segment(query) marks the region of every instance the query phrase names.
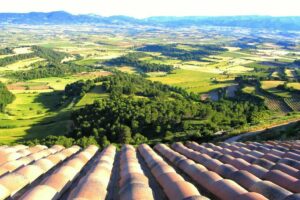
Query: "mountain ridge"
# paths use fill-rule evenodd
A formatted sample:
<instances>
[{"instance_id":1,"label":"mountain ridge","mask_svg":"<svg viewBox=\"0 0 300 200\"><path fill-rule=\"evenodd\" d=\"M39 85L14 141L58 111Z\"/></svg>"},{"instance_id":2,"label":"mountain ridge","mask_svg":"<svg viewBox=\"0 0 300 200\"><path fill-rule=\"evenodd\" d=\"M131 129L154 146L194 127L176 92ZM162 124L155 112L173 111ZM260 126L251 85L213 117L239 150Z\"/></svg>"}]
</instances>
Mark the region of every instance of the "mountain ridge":
<instances>
[{"instance_id":1,"label":"mountain ridge","mask_svg":"<svg viewBox=\"0 0 300 200\"><path fill-rule=\"evenodd\" d=\"M276 17L272 16L247 15L243 16L185 16L181 17L171 16L155 16L142 19L121 15L111 16L107 17L93 14L73 14L63 11L55 11L53 12L40 12L18 13L0 13L0 24L27 24L31 25L54 24L120 24L147 25L169 27L205 26L220 26L235 27L256 28L260 28L282 30L300 30L300 16L280 16Z\"/></svg>"}]
</instances>

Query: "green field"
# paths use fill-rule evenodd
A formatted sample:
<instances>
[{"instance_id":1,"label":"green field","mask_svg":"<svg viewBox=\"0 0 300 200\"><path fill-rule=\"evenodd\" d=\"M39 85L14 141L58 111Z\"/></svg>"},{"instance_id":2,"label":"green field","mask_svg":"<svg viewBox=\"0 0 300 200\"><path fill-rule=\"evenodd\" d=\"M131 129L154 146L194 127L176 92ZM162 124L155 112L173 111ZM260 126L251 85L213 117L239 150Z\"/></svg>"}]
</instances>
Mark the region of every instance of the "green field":
<instances>
[{"instance_id":1,"label":"green field","mask_svg":"<svg viewBox=\"0 0 300 200\"><path fill-rule=\"evenodd\" d=\"M96 64L101 60L97 59L84 59L82 60L76 61L75 63L79 65L84 65L82 66L87 65L95 65Z\"/></svg>"},{"instance_id":2,"label":"green field","mask_svg":"<svg viewBox=\"0 0 300 200\"><path fill-rule=\"evenodd\" d=\"M66 120L64 121L58 121L54 123L46 125L36 125L24 126L16 128L0 129L0 138L1 144L9 144L23 140L30 139L41 138L45 137L49 135L63 135L67 133L69 129L70 123L71 122Z\"/></svg>"},{"instance_id":3,"label":"green field","mask_svg":"<svg viewBox=\"0 0 300 200\"><path fill-rule=\"evenodd\" d=\"M255 87L253 86L247 86L242 89L242 91L246 93L251 94L255 93Z\"/></svg>"},{"instance_id":4,"label":"green field","mask_svg":"<svg viewBox=\"0 0 300 200\"><path fill-rule=\"evenodd\" d=\"M78 77L70 76L68 77L56 77L44 78L32 80L31 82L40 83L47 83L48 86L54 90L64 90L64 89L66 85L82 79L82 77Z\"/></svg>"},{"instance_id":5,"label":"green field","mask_svg":"<svg viewBox=\"0 0 300 200\"><path fill-rule=\"evenodd\" d=\"M27 139L47 136L48 135L59 135L64 134L68 131L70 123L68 120L67 113L66 114L57 108L60 96L53 92L39 93L17 93L15 101L7 107L5 114L0 114L0 139L1 143L9 143L18 141L22 139Z\"/></svg>"},{"instance_id":6,"label":"green field","mask_svg":"<svg viewBox=\"0 0 300 200\"><path fill-rule=\"evenodd\" d=\"M98 72L97 70L95 73L91 73L72 75L73 76L59 77L55 77L36 79L32 80L29 82L39 83L43 84L46 83L48 87L52 89L52 90L59 91L64 90L66 85L77 81L80 80L84 80L93 79L99 76L102 76L102 71ZM105 74L107 72L104 72L104 76Z\"/></svg>"},{"instance_id":7,"label":"green field","mask_svg":"<svg viewBox=\"0 0 300 200\"><path fill-rule=\"evenodd\" d=\"M284 83L284 81L262 81L261 84L262 84L262 88L265 90L273 89L280 85L283 85Z\"/></svg>"},{"instance_id":8,"label":"green field","mask_svg":"<svg viewBox=\"0 0 300 200\"><path fill-rule=\"evenodd\" d=\"M11 104L7 107L7 112L9 116L25 119L29 117L32 118L38 117L45 114L47 112L54 109L59 100L60 97L54 93L24 93L26 94L19 93L21 94L16 94L16 100Z\"/></svg>"},{"instance_id":9,"label":"green field","mask_svg":"<svg viewBox=\"0 0 300 200\"><path fill-rule=\"evenodd\" d=\"M292 96L292 95L289 91L281 90L280 90L276 88L280 85L282 85L286 82L282 81L263 81L261 82L262 86L262 89L266 90L268 92L280 97L285 98L291 98Z\"/></svg>"},{"instance_id":10,"label":"green field","mask_svg":"<svg viewBox=\"0 0 300 200\"><path fill-rule=\"evenodd\" d=\"M287 84L289 88L290 87L291 87L297 90L300 90L300 83L289 83Z\"/></svg>"},{"instance_id":11,"label":"green field","mask_svg":"<svg viewBox=\"0 0 300 200\"><path fill-rule=\"evenodd\" d=\"M99 100L99 99L107 97L108 95L106 92L105 94L101 87L101 85L98 85L94 88L88 93L83 97L82 96L81 100L75 105L79 107L86 105L94 103L95 100Z\"/></svg>"},{"instance_id":12,"label":"green field","mask_svg":"<svg viewBox=\"0 0 300 200\"><path fill-rule=\"evenodd\" d=\"M12 64L8 65L4 67L0 67L0 72L3 71L12 71L23 70L27 70L31 68L29 68L30 64L31 64L35 63L39 61L40 61L44 60L41 58L35 57L37 58L32 58L19 61Z\"/></svg>"},{"instance_id":13,"label":"green field","mask_svg":"<svg viewBox=\"0 0 300 200\"><path fill-rule=\"evenodd\" d=\"M232 78L228 78L228 76L226 75L222 75L218 74L208 73L197 71L178 69L180 70L176 70L171 74L161 77L153 77L149 78L150 80L155 81L159 81L165 84L182 87L186 89L191 92L200 93L205 93L215 89L228 86L232 84ZM215 82L218 81L217 83Z\"/></svg>"}]
</instances>

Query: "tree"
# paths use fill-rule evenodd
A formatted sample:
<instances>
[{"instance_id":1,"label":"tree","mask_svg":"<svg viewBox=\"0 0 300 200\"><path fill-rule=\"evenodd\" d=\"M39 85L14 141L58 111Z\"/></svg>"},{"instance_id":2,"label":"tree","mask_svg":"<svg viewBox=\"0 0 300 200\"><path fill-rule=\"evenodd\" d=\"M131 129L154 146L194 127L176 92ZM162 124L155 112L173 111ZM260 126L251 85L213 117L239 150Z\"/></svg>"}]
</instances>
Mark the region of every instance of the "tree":
<instances>
[{"instance_id":1,"label":"tree","mask_svg":"<svg viewBox=\"0 0 300 200\"><path fill-rule=\"evenodd\" d=\"M123 125L122 124L119 128L119 142L123 144L129 144L131 141L131 131L130 127Z\"/></svg>"},{"instance_id":2,"label":"tree","mask_svg":"<svg viewBox=\"0 0 300 200\"><path fill-rule=\"evenodd\" d=\"M73 83L69 84L66 85L64 92L64 96L66 96L66 98L70 98L71 99L77 97L82 97L95 86L94 81L90 80L84 81L85 80L80 80Z\"/></svg>"},{"instance_id":3,"label":"tree","mask_svg":"<svg viewBox=\"0 0 300 200\"><path fill-rule=\"evenodd\" d=\"M1 82L0 83L0 112L3 112L8 104L14 101L15 97L15 95L10 92L7 88L6 85Z\"/></svg>"},{"instance_id":4,"label":"tree","mask_svg":"<svg viewBox=\"0 0 300 200\"><path fill-rule=\"evenodd\" d=\"M76 141L76 143L80 146L84 148L88 147L90 145L98 145L98 143L95 138L96 137L91 136L89 137L83 137Z\"/></svg>"},{"instance_id":5,"label":"tree","mask_svg":"<svg viewBox=\"0 0 300 200\"><path fill-rule=\"evenodd\" d=\"M66 137L64 136L55 136L51 135L41 139L30 140L24 143L30 145L35 145L40 144L42 145L51 146L57 144L57 145L61 145L67 148L75 144L75 139Z\"/></svg>"},{"instance_id":6,"label":"tree","mask_svg":"<svg viewBox=\"0 0 300 200\"><path fill-rule=\"evenodd\" d=\"M133 140L133 143L137 145L145 143L147 143L148 139L146 137L139 133L136 133L132 140Z\"/></svg>"},{"instance_id":7,"label":"tree","mask_svg":"<svg viewBox=\"0 0 300 200\"><path fill-rule=\"evenodd\" d=\"M109 144L110 146L110 142L105 135L101 137L99 143L102 148L104 148L108 146Z\"/></svg>"}]
</instances>

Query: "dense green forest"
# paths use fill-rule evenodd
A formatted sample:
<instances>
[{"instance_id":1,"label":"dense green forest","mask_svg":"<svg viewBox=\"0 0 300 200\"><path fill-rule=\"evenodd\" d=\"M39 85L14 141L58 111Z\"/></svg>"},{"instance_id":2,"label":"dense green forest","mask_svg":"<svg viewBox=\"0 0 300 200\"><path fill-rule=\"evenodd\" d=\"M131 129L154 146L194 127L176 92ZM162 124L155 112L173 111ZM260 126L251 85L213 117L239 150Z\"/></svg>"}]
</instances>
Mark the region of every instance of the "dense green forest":
<instances>
[{"instance_id":1,"label":"dense green forest","mask_svg":"<svg viewBox=\"0 0 300 200\"><path fill-rule=\"evenodd\" d=\"M0 60L0 67L4 67L5 66L16 62L22 60L31 58L35 57L35 54L33 53L30 53L26 54L21 54L5 57L1 59Z\"/></svg>"},{"instance_id":2,"label":"dense green forest","mask_svg":"<svg viewBox=\"0 0 300 200\"><path fill-rule=\"evenodd\" d=\"M61 62L64 58L68 56L68 54L61 52L56 51L49 48L47 48L39 46L33 46L31 47L35 54L37 56L46 60L50 63L55 63L57 64Z\"/></svg>"},{"instance_id":3,"label":"dense green forest","mask_svg":"<svg viewBox=\"0 0 300 200\"><path fill-rule=\"evenodd\" d=\"M54 144L61 145L62 145L67 148L72 146L74 145L78 145L84 148L88 147L90 145L99 145L103 148L107 146L109 143L108 141L101 144L96 141L94 137L83 137L79 139L75 139L70 137L62 136L55 136L51 135L41 139L35 139L29 140L23 143L26 145L32 146L36 145L40 145L53 146Z\"/></svg>"},{"instance_id":4,"label":"dense green forest","mask_svg":"<svg viewBox=\"0 0 300 200\"><path fill-rule=\"evenodd\" d=\"M160 83L154 83L147 80L140 76L119 73L112 76L102 78L104 90L110 93L110 97L106 99L102 99L92 104L73 112L71 118L74 124L74 131L69 135L78 139L84 137L92 137L100 143L106 141L117 143L131 143L135 144L157 138L162 138L171 136L181 132L193 132L193 135L199 138L204 138L221 129L236 128L243 126L249 123L257 123L260 119L261 115L259 113L263 112L267 109L262 105L244 101L222 100L218 102L200 102L195 96L179 89L164 85ZM190 123L196 120L196 124Z\"/></svg>"},{"instance_id":5,"label":"dense green forest","mask_svg":"<svg viewBox=\"0 0 300 200\"><path fill-rule=\"evenodd\" d=\"M15 97L7 88L1 81L0 83L0 98L1 96L0 101L0 112L2 112L6 109L4 108L15 99Z\"/></svg>"},{"instance_id":6,"label":"dense green forest","mask_svg":"<svg viewBox=\"0 0 300 200\"><path fill-rule=\"evenodd\" d=\"M103 82L102 86L107 92L112 93L116 93L130 95L135 95L140 96L151 97L170 96L174 98L178 98L182 97L197 100L198 96L192 93L192 94L188 93L187 91L180 87L176 87L163 84L160 82L153 82L142 77L138 75L129 75L119 72L115 71L113 72L117 75L113 76L102 77L94 80L97 82Z\"/></svg>"},{"instance_id":7,"label":"dense green forest","mask_svg":"<svg viewBox=\"0 0 300 200\"><path fill-rule=\"evenodd\" d=\"M14 53L12 48L7 48L9 47L1 49L0 50L0 55L14 54L12 53Z\"/></svg>"},{"instance_id":8,"label":"dense green forest","mask_svg":"<svg viewBox=\"0 0 300 200\"><path fill-rule=\"evenodd\" d=\"M138 49L139 51L150 52L158 52L162 53L162 55L171 57L179 59L185 61L195 60L202 61L203 58L207 56L216 54L227 50L224 48L213 45L195 45L191 46L196 49L194 50L189 50L181 49L177 48L177 44L172 44L168 45L147 45Z\"/></svg>"},{"instance_id":9,"label":"dense green forest","mask_svg":"<svg viewBox=\"0 0 300 200\"><path fill-rule=\"evenodd\" d=\"M109 65L122 66L126 66L126 65L134 67L143 72L156 72L158 71L169 72L173 70L173 66L164 64L151 63L146 61L144 61L138 60L142 57L148 56L146 54L136 53L130 53L128 54L108 61L105 63Z\"/></svg>"},{"instance_id":10,"label":"dense green forest","mask_svg":"<svg viewBox=\"0 0 300 200\"><path fill-rule=\"evenodd\" d=\"M92 80L82 81L84 80L80 80L70 84L67 84L64 91L64 95L63 98L66 99L72 99L76 97L82 97L95 86L94 81Z\"/></svg>"},{"instance_id":11,"label":"dense green forest","mask_svg":"<svg viewBox=\"0 0 300 200\"><path fill-rule=\"evenodd\" d=\"M45 66L41 65L40 67L24 71L18 71L11 73L10 77L23 81L41 78L54 77L62 77L71 74L78 73L84 71L88 71L90 67L87 67L79 66L73 63L69 63L65 64L48 64Z\"/></svg>"}]
</instances>

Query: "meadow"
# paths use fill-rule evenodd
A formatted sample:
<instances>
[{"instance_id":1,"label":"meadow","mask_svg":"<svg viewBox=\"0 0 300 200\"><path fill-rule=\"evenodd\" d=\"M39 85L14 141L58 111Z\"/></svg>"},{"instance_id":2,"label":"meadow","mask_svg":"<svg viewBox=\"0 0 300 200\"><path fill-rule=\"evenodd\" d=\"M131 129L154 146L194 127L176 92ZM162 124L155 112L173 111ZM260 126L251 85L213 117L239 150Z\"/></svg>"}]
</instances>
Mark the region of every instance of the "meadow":
<instances>
[{"instance_id":1,"label":"meadow","mask_svg":"<svg viewBox=\"0 0 300 200\"><path fill-rule=\"evenodd\" d=\"M96 85L93 89L82 98L79 101L76 105L76 107L82 107L86 105L94 103L94 101L99 100L99 99L108 97L108 94L104 92L101 86L102 85Z\"/></svg>"},{"instance_id":2,"label":"meadow","mask_svg":"<svg viewBox=\"0 0 300 200\"><path fill-rule=\"evenodd\" d=\"M296 82L292 82L294 83L289 83L287 84L288 86L293 88L297 90L300 90L300 83Z\"/></svg>"},{"instance_id":3,"label":"meadow","mask_svg":"<svg viewBox=\"0 0 300 200\"><path fill-rule=\"evenodd\" d=\"M164 76L154 77L150 77L149 80L162 82L162 83L175 86L181 87L186 89L187 91L197 93L205 93L215 89L225 87L230 85L234 82L232 82L233 78L228 77L227 75L223 75L217 74L198 71L188 70L183 69L180 69L176 70L170 74Z\"/></svg>"},{"instance_id":4,"label":"meadow","mask_svg":"<svg viewBox=\"0 0 300 200\"><path fill-rule=\"evenodd\" d=\"M9 71L25 70L29 70L31 68L29 67L31 64L44 60L41 58L35 57L37 58L31 58L22 60L6 66L0 68L0 72Z\"/></svg>"},{"instance_id":5,"label":"meadow","mask_svg":"<svg viewBox=\"0 0 300 200\"><path fill-rule=\"evenodd\" d=\"M51 134L63 134L67 131L66 124L70 123L60 117L59 118L55 117L60 114L61 110L57 106L61 97L57 92L46 91L36 90L26 90L26 92L20 90L15 93L16 98L12 103L7 106L5 113L0 114L0 137L1 143L8 143L18 141L25 138L34 138L38 136L41 137Z\"/></svg>"}]
</instances>

